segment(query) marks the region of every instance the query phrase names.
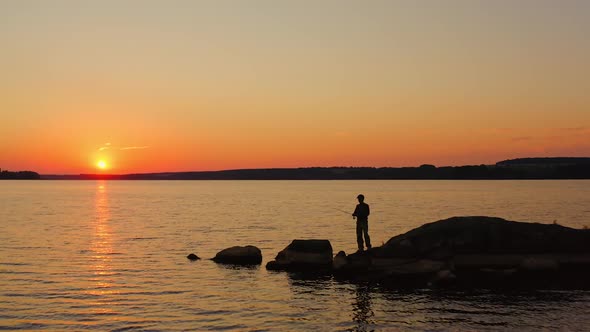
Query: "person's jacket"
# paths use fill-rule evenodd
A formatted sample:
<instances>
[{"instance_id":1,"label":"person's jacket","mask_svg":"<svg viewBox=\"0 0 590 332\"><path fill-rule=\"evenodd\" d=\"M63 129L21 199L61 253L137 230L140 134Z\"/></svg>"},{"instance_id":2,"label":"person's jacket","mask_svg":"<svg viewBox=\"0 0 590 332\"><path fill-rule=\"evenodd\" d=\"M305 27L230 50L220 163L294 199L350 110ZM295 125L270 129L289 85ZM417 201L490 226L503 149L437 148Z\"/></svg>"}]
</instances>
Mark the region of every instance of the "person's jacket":
<instances>
[{"instance_id":1,"label":"person's jacket","mask_svg":"<svg viewBox=\"0 0 590 332\"><path fill-rule=\"evenodd\" d=\"M369 205L363 202L363 203L358 203L353 214L353 216L357 217L357 220L368 220L368 217L370 213L370 210Z\"/></svg>"}]
</instances>

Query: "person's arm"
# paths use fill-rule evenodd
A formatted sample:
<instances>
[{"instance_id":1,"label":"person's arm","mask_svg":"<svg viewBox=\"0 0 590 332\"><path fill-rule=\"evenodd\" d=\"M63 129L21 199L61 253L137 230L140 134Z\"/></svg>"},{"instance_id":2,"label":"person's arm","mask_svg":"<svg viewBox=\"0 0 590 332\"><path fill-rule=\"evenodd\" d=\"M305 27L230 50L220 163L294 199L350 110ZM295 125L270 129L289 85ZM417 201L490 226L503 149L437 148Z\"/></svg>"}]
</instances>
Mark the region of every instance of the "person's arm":
<instances>
[{"instance_id":1,"label":"person's arm","mask_svg":"<svg viewBox=\"0 0 590 332\"><path fill-rule=\"evenodd\" d=\"M370 208L368 204L367 205L367 218L370 214Z\"/></svg>"},{"instance_id":2,"label":"person's arm","mask_svg":"<svg viewBox=\"0 0 590 332\"><path fill-rule=\"evenodd\" d=\"M355 209L352 215L354 220L355 216L356 218L359 209L359 205L358 204L355 208Z\"/></svg>"}]
</instances>

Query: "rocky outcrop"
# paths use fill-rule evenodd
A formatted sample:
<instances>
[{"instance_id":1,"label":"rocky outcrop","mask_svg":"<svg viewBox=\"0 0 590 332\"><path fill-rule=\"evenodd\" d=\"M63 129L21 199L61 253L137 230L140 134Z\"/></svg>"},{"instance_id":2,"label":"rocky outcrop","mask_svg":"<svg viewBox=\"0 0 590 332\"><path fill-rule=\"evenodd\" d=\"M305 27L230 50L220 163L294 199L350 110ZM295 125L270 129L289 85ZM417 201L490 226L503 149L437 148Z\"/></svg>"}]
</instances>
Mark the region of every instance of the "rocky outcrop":
<instances>
[{"instance_id":1,"label":"rocky outcrop","mask_svg":"<svg viewBox=\"0 0 590 332\"><path fill-rule=\"evenodd\" d=\"M455 217L427 224L391 239L382 247L380 254L399 257L408 256L423 256L444 258L452 254L487 253L533 254L553 252L590 252L589 233L587 231L574 229L555 224L545 224L508 221L500 218L484 217Z\"/></svg>"},{"instance_id":2,"label":"rocky outcrop","mask_svg":"<svg viewBox=\"0 0 590 332\"><path fill-rule=\"evenodd\" d=\"M456 217L427 224L391 239L384 245L365 252L356 253L347 256L341 252L334 260L333 272L336 277L351 279L376 280L402 285L441 285L456 284L460 285L513 286L588 287L586 280L590 277L590 231L573 229L554 224L523 223L488 217Z\"/></svg>"},{"instance_id":3,"label":"rocky outcrop","mask_svg":"<svg viewBox=\"0 0 590 332\"><path fill-rule=\"evenodd\" d=\"M348 255L342 251L332 258L332 246L328 240L295 240L265 266L270 270L307 271L332 274L336 279L356 281L377 281L384 285L389 284L396 287L437 287L442 286L477 287L579 288L590 290L590 231L569 228L555 224L517 222L491 217L456 217L423 225L406 233L393 237L382 246Z\"/></svg>"},{"instance_id":4,"label":"rocky outcrop","mask_svg":"<svg viewBox=\"0 0 590 332\"><path fill-rule=\"evenodd\" d=\"M333 260L333 253L331 243L327 240L293 240L286 248L279 252L275 259L266 264L266 268L270 270L311 271L320 269L331 269Z\"/></svg>"},{"instance_id":5,"label":"rocky outcrop","mask_svg":"<svg viewBox=\"0 0 590 332\"><path fill-rule=\"evenodd\" d=\"M225 249L217 253L215 257L211 259L217 263L229 264L242 265L254 265L261 264L262 260L262 254L260 249L254 246L249 245L247 246L236 246Z\"/></svg>"}]
</instances>

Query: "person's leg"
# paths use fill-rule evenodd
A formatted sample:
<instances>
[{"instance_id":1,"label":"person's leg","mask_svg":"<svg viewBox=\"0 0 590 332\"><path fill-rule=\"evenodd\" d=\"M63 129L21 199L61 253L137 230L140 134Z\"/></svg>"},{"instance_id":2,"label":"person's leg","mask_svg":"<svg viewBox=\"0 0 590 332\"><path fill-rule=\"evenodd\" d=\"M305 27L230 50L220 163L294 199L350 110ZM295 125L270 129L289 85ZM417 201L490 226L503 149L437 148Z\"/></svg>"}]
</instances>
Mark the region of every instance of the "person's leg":
<instances>
[{"instance_id":1,"label":"person's leg","mask_svg":"<svg viewBox=\"0 0 590 332\"><path fill-rule=\"evenodd\" d=\"M356 231L357 239L358 249L362 251L363 249L363 227L362 222L357 220Z\"/></svg>"},{"instance_id":2,"label":"person's leg","mask_svg":"<svg viewBox=\"0 0 590 332\"><path fill-rule=\"evenodd\" d=\"M368 232L368 221L365 221L363 226L363 230L365 243L367 247L367 249L371 249L372 246L371 245L370 238Z\"/></svg>"}]
</instances>

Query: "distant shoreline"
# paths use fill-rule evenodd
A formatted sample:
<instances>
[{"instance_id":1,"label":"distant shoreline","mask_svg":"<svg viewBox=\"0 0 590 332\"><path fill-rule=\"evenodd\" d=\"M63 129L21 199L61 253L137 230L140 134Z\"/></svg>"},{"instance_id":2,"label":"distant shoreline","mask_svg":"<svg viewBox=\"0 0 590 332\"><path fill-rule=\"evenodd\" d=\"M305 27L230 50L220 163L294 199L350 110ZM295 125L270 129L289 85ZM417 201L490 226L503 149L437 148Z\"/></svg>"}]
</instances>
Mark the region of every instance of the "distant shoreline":
<instances>
[{"instance_id":1,"label":"distant shoreline","mask_svg":"<svg viewBox=\"0 0 590 332\"><path fill-rule=\"evenodd\" d=\"M454 166L438 167L426 164L418 167L323 167L289 168L245 169L213 171L172 172L124 174L89 174L67 175L40 175L32 171L16 172L1 171L0 179L30 179L53 180L547 180L590 179L590 158L582 157L558 157L556 158L524 158L502 161L492 165Z\"/></svg>"},{"instance_id":2,"label":"distant shoreline","mask_svg":"<svg viewBox=\"0 0 590 332\"><path fill-rule=\"evenodd\" d=\"M42 176L43 179L65 179L92 180L99 179L122 180L505 180L528 179L532 180L569 179L590 179L590 158L524 158L502 161L494 165L462 166L455 166L437 167L433 165L422 165L418 167L403 167L399 168L389 167L378 168L370 167L324 167L251 169L191 172L172 172L116 175L84 174L73 176Z\"/></svg>"}]
</instances>

